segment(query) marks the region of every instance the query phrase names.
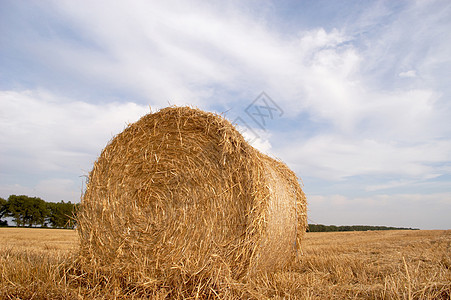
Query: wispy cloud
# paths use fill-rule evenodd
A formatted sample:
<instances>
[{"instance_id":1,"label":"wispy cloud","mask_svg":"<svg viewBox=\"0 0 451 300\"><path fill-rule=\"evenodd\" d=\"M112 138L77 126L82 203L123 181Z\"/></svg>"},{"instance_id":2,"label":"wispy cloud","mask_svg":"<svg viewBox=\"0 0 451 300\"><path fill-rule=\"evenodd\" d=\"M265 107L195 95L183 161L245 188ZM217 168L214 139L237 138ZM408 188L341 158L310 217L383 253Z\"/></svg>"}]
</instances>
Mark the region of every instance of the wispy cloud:
<instances>
[{"instance_id":1,"label":"wispy cloud","mask_svg":"<svg viewBox=\"0 0 451 300\"><path fill-rule=\"evenodd\" d=\"M237 116L263 90L284 110L283 117L264 129L251 125L260 138L254 145L283 159L302 177L313 178L322 183L314 187L318 190L331 183L349 183L350 178L378 178L371 181L362 180L360 189L373 193L402 186L408 188L419 183L448 176L451 147L450 60L451 44L448 34L451 23L451 4L445 1L384 2L354 3L341 7L332 24L322 13L323 19L308 24L296 10L275 10L277 3L267 2L256 6L254 2L224 2L177 1L151 2L137 0L132 2L84 1L46 1L25 5L15 2L5 2L6 9L0 11L0 104L1 140L1 155L8 158L2 165L2 180L6 186L20 182L18 174L25 174L29 184L21 183L26 187L37 186L44 180L66 179L86 169L112 135L148 111L147 105L157 108L171 104L182 105L187 104L219 112L230 110L229 116ZM45 178L35 179L38 173L45 172ZM284 23L289 14L291 19L289 26ZM300 7L288 1L287 7ZM342 197L350 198L351 190Z\"/></svg>"},{"instance_id":2,"label":"wispy cloud","mask_svg":"<svg viewBox=\"0 0 451 300\"><path fill-rule=\"evenodd\" d=\"M401 177L427 179L432 175L442 174L449 171L436 165L450 160L451 142L446 140L427 142L420 145L405 145L401 143L379 141L368 139L360 139L339 137L331 135L319 135L304 142L288 145L288 149L281 150L288 161L297 166L299 173L330 180L342 180L351 176L374 175L379 176L384 174L388 176L396 175ZM292 152L292 148L297 149Z\"/></svg>"},{"instance_id":3,"label":"wispy cloud","mask_svg":"<svg viewBox=\"0 0 451 300\"><path fill-rule=\"evenodd\" d=\"M417 76L416 71L414 70L409 70L407 71L406 71L399 73L399 77L409 78L413 78Z\"/></svg>"},{"instance_id":4,"label":"wispy cloud","mask_svg":"<svg viewBox=\"0 0 451 300\"><path fill-rule=\"evenodd\" d=\"M264 22L233 7L226 7L222 10L199 2L165 2L151 3L140 1L125 4L117 3L91 2L87 5L81 2L59 1L51 3L55 12L46 20L37 21L38 28L27 28L25 38L18 37L10 40L17 48L28 49L27 55L56 71L68 74L68 80L95 81L97 86L84 82L90 89L104 88L108 91L126 91L138 99L144 99L165 104L169 101L174 104L189 104L212 107L221 103L229 105L240 102L240 98L253 99L261 90L266 90L283 102L292 114L303 109L304 95L309 92L306 88L311 85L322 87L328 83L320 83L328 76L329 83L337 86L342 82L330 74L338 70L341 75L346 74L352 66L354 57L351 50L337 47L347 39L339 30L327 32L321 28L303 32L293 37L288 37L267 27ZM44 74L42 80L53 79L52 74ZM37 8L48 12L48 3ZM45 30L46 38L41 37L41 30ZM108 14L104 14L105 6L109 7ZM64 86L71 86L72 82L65 82ZM227 97L235 94L236 100Z\"/></svg>"},{"instance_id":5,"label":"wispy cloud","mask_svg":"<svg viewBox=\"0 0 451 300\"><path fill-rule=\"evenodd\" d=\"M0 152L2 158L1 180L4 185L9 187L17 181L30 188L38 188L49 179L55 180L55 176L61 176L61 180L69 179L80 183L79 176L86 175L90 171L92 164L103 146L116 134L123 130L128 122L133 122L149 111L149 108L132 103L122 103L94 104L66 99L62 99L50 93L43 91L25 91L21 92L1 91L0 134L1 145ZM60 186L55 185L53 189L59 192ZM45 187L52 187L47 183ZM47 192L53 195L57 193Z\"/></svg>"}]
</instances>

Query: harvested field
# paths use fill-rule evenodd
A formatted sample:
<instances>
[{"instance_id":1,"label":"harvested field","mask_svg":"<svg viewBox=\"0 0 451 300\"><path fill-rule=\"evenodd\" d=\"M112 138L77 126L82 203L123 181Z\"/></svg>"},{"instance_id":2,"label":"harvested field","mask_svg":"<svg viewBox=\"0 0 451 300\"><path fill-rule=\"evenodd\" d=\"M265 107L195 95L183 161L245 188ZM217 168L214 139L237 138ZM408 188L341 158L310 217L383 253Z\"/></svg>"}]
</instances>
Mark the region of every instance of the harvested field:
<instances>
[{"instance_id":1,"label":"harvested field","mask_svg":"<svg viewBox=\"0 0 451 300\"><path fill-rule=\"evenodd\" d=\"M451 230L422 231L381 231L330 233L306 233L303 243L303 252L300 263L289 271L277 272L266 278L256 278L243 288L243 298L260 299L422 299L450 299L451 291ZM109 282L107 278L97 278L98 285L90 284L86 274L77 273L73 267L73 258L70 254L75 252L78 244L76 231L69 230L35 229L21 228L0 228L0 237L2 241L0 248L0 299L107 299L144 298L149 295L159 295L161 300L168 291L153 291L145 282L136 284L134 288L120 285L116 282ZM192 299L197 295L193 292Z\"/></svg>"}]
</instances>

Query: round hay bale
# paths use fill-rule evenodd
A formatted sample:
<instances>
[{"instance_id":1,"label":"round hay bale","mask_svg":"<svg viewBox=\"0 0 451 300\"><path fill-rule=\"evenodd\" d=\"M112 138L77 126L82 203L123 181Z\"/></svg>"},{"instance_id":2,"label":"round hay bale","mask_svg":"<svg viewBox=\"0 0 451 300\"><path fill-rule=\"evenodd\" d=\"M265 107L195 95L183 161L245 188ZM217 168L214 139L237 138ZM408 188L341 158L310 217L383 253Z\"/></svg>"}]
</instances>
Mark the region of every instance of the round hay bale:
<instances>
[{"instance_id":1,"label":"round hay bale","mask_svg":"<svg viewBox=\"0 0 451 300\"><path fill-rule=\"evenodd\" d=\"M250 274L283 268L295 259L306 225L306 199L295 174L283 163L260 153L248 144L230 122L218 115L187 107L170 107L145 116L112 139L102 152L91 171L78 215L78 230L82 255L93 265L116 272L132 272L158 284L181 280L186 284L187 278L206 278L211 282L241 280Z\"/></svg>"}]
</instances>

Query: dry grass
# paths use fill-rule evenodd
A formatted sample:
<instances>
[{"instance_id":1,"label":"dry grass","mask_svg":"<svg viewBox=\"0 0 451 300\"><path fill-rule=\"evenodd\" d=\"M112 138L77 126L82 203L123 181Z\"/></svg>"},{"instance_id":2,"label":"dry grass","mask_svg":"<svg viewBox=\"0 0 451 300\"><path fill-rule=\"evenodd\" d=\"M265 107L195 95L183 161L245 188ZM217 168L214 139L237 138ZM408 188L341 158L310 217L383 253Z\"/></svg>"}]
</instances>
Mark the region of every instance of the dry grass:
<instances>
[{"instance_id":1,"label":"dry grass","mask_svg":"<svg viewBox=\"0 0 451 300\"><path fill-rule=\"evenodd\" d=\"M76 290L68 285L66 273L70 270L71 255L76 252L78 247L77 238L75 231L71 230L24 228L0 228L0 239L2 242L0 246L0 299L77 299Z\"/></svg>"},{"instance_id":2,"label":"dry grass","mask_svg":"<svg viewBox=\"0 0 451 300\"><path fill-rule=\"evenodd\" d=\"M235 297L259 299L437 299L451 299L451 230L446 231L388 231L333 233L307 233L302 245L303 251L300 264L291 270L254 278L245 286L240 286L241 295ZM108 278L77 271L72 253L76 253L77 243L76 231L15 228L0 228L0 237L2 241L0 248L0 299L133 299L148 298L163 299L171 292L163 287L158 290L153 289L151 283L141 282L128 282L127 277L119 281L112 281ZM192 290L191 299L195 298L197 292Z\"/></svg>"}]
</instances>

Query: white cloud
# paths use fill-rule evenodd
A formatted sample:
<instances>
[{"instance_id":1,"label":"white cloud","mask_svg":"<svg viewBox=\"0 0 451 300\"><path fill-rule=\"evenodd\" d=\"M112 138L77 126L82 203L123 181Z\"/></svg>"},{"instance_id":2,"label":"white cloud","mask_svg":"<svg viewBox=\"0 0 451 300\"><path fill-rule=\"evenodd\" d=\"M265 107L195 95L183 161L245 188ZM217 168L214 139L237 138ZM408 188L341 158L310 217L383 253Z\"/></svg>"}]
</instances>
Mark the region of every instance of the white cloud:
<instances>
[{"instance_id":1,"label":"white cloud","mask_svg":"<svg viewBox=\"0 0 451 300\"><path fill-rule=\"evenodd\" d=\"M81 175L90 170L93 160L112 137L124 129L128 122L134 122L141 116L148 112L149 108L131 103L111 103L99 105L59 98L53 94L43 91L0 91L1 106L0 121L0 133L1 147L0 152L3 156L8 158L3 164L3 168L17 173L21 168L25 173L55 171Z\"/></svg>"},{"instance_id":2,"label":"white cloud","mask_svg":"<svg viewBox=\"0 0 451 300\"><path fill-rule=\"evenodd\" d=\"M412 78L416 77L417 75L415 70L410 70L408 71L402 72L398 74L399 77Z\"/></svg>"},{"instance_id":3,"label":"white cloud","mask_svg":"<svg viewBox=\"0 0 451 300\"><path fill-rule=\"evenodd\" d=\"M413 1L401 4L398 9L399 2L392 8L394 2L378 2L361 16L361 22L354 28L361 37L363 53L367 58L364 73L368 81L373 84L378 83L383 88L392 87L392 85L399 77L416 75L416 77L421 78L421 82L415 82L416 86L427 84L440 88L444 88L448 85L446 76L442 76L442 68L449 68L451 61L449 54L451 50L451 42L447 35L450 24L451 5L448 1Z\"/></svg>"},{"instance_id":4,"label":"white cloud","mask_svg":"<svg viewBox=\"0 0 451 300\"><path fill-rule=\"evenodd\" d=\"M395 175L410 178L428 179L432 175L436 176L448 171L436 165L451 160L451 142L446 140L431 141L420 144L405 144L387 141L380 141L369 139L357 139L328 135L318 135L302 143L287 144L285 149L278 149L284 158L295 167L301 177L306 175L329 180L342 180L347 177L364 175L391 176Z\"/></svg>"},{"instance_id":5,"label":"white cloud","mask_svg":"<svg viewBox=\"0 0 451 300\"><path fill-rule=\"evenodd\" d=\"M248 143L252 146L257 149L261 152L265 154L269 154L272 147L271 143L270 142L270 136L271 136L269 132L256 128L247 128L243 125L239 126L238 124L237 129L243 136Z\"/></svg>"},{"instance_id":6,"label":"white cloud","mask_svg":"<svg viewBox=\"0 0 451 300\"><path fill-rule=\"evenodd\" d=\"M133 93L160 105L175 104L190 104L209 109L220 103L229 105L242 99L252 99L264 89L284 107L287 116L292 117L306 110L314 117L344 130L353 130L369 101L373 101L372 93L380 87L367 82L373 75L382 72L385 79L390 68L396 65L393 76L418 68L418 73L430 74L430 53L440 51L442 60L450 44L446 39L437 40L426 35L431 29L438 34L447 26L442 23L446 9L440 9L440 5L412 3L396 14L384 4L377 3L368 8L357 25L334 29L328 32L321 28L305 31L300 29L298 35L286 35L271 28L261 19L249 13L248 7L215 3L172 1L159 2L135 1L124 3L69 1L53 1L40 8L52 12L56 20L54 25L75 33L75 38L71 35L58 34L58 27L50 31L49 38L43 39L37 34L25 44L36 60L41 60L59 72L70 73L97 83L103 88L115 88ZM397 49L390 46L401 37L401 47ZM407 48L411 39L409 32L415 35L413 47ZM435 11L441 11L438 21L431 17ZM437 47L424 49L425 41ZM426 18L429 23L409 21ZM388 22L387 26L380 26L381 21Z\"/></svg>"},{"instance_id":7,"label":"white cloud","mask_svg":"<svg viewBox=\"0 0 451 300\"><path fill-rule=\"evenodd\" d=\"M437 173L428 163L437 163L450 158L445 154L449 149L448 142L438 140L447 134L447 115L436 106L441 92L426 88L381 90L365 77L370 70L379 75L378 67L386 75L391 65L396 65L393 76L414 76L417 68L423 73L430 72L424 63L430 58L418 56L424 49L423 41L430 41L440 49L447 49L448 42L435 40L425 34L431 25L445 26L435 19L426 18L429 23L416 22L412 28L408 21L437 10L437 6L414 3L393 15L392 9L379 3L367 10L355 27L336 29L327 32L321 28L301 32L296 36L288 36L272 30L265 23L237 7L218 4L208 5L198 2L166 2L150 3L143 1L109 4L109 14L104 13L105 2L89 2L89 10L83 2L59 1L53 3L66 22L88 41L101 47L72 47L74 42L57 36L38 47L43 56L49 47L58 53L56 63L59 67L71 70L98 81L119 86L139 93L159 104L192 104L207 108L222 102L230 105L242 98L251 99L263 89L282 106L288 118L295 117L299 112L307 111L314 122L333 129L329 132L319 132L307 141L288 141L277 147L281 156L304 167L304 158L308 159L309 173L325 178L341 178L363 174L392 173L415 176L425 173ZM257 146L265 151L272 149L268 139L262 139ZM406 51L408 32L417 37L411 49ZM425 151L440 152L429 160ZM385 27L378 26L382 19L389 24ZM86 62L82 64L67 64L75 60ZM392 48L391 43L400 45L399 49ZM236 99L229 99L229 94L234 94ZM362 50L359 43L368 47Z\"/></svg>"},{"instance_id":8,"label":"white cloud","mask_svg":"<svg viewBox=\"0 0 451 300\"><path fill-rule=\"evenodd\" d=\"M51 1L35 5L32 11L42 11L43 21L38 13L31 18L14 18L25 23L6 36L15 37L2 43L25 56L23 70L41 67L28 92L3 91L0 95L0 137L3 142L0 153L9 159L2 166L14 171L31 169L46 172L86 173L103 146L116 133L148 111L147 107L133 103L139 101L157 106L190 104L208 110L237 107L265 90L282 108L289 124L295 124L287 130L291 139L277 140L276 131L260 132L254 146L266 153L271 151L285 160L300 175L344 182L348 177L366 175L391 178L381 182L367 184L363 189L374 191L400 186L407 186L444 174L450 174L449 165L451 149L449 138L451 134L449 74L451 43L448 34L451 6L445 1L418 1L397 5L378 1L368 7L357 21L327 31L322 28L307 30L300 27L297 34L278 32L266 22L264 16L256 16L251 4L234 4L176 1L152 2L137 0L132 2L84 1ZM10 76L7 67L3 77L28 88L27 80L20 81L25 74ZM108 102L106 94L129 102ZM92 101L99 94L103 103ZM56 95L65 94L67 99L59 99ZM336 197L336 204L347 199ZM48 93L34 86L43 86Z\"/></svg>"},{"instance_id":9,"label":"white cloud","mask_svg":"<svg viewBox=\"0 0 451 300\"><path fill-rule=\"evenodd\" d=\"M264 90L273 96L285 107L287 114L293 116L308 106L315 107L317 103L325 108L332 94L337 104L333 106L345 113L350 104L345 107L339 104L347 99L347 83L344 78L354 71L360 58L352 48L341 45L350 39L337 29L327 32L321 28L301 32L296 36L288 36L270 29L263 21L243 12L238 8L221 4L207 5L203 2L156 2L136 1L125 3L56 1L52 3L58 14L53 25L76 33L75 37L56 34L56 27L45 40L36 32L22 41L24 49L31 49L30 54L34 60L43 62L46 66L58 73L72 74L70 78L97 83L96 88L124 90L161 105L174 104L189 104L204 107L211 107L220 103L238 102L241 98L251 99ZM327 93L317 97L318 90ZM235 94L235 99L225 98L231 94ZM105 14L105 6L110 7ZM40 8L46 10L47 5Z\"/></svg>"}]
</instances>

